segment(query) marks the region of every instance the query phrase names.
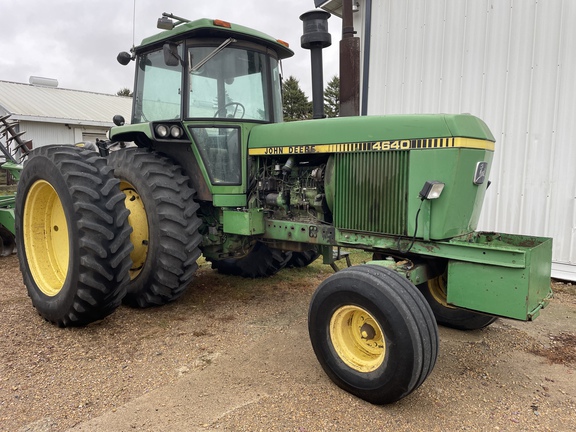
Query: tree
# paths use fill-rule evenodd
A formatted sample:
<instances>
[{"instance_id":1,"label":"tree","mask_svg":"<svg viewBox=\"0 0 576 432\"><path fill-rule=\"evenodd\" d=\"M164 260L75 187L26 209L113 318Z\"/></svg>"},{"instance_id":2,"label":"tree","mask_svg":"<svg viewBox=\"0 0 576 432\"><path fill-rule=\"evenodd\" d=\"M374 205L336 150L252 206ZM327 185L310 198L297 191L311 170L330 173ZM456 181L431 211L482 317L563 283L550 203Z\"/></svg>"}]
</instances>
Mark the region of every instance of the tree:
<instances>
[{"instance_id":1,"label":"tree","mask_svg":"<svg viewBox=\"0 0 576 432\"><path fill-rule=\"evenodd\" d=\"M132 97L133 95L133 94L129 88L122 88L115 94L119 96Z\"/></svg>"},{"instance_id":2,"label":"tree","mask_svg":"<svg viewBox=\"0 0 576 432\"><path fill-rule=\"evenodd\" d=\"M327 117L339 117L340 100L339 96L340 88L340 82L339 77L335 75L328 83L326 88L324 92L324 105L325 113Z\"/></svg>"},{"instance_id":3,"label":"tree","mask_svg":"<svg viewBox=\"0 0 576 432\"><path fill-rule=\"evenodd\" d=\"M299 82L295 77L291 76L282 83L283 97L283 111L284 121L292 121L308 119L312 117L312 105L303 91L300 89Z\"/></svg>"}]
</instances>

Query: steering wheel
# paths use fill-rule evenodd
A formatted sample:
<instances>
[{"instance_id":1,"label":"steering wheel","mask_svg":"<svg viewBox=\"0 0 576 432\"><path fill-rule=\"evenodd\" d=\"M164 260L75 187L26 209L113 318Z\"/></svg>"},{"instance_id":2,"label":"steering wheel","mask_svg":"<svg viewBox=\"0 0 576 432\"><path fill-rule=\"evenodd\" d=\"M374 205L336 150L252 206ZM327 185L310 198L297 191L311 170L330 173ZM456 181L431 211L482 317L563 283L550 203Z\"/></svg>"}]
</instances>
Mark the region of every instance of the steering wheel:
<instances>
[{"instance_id":1,"label":"steering wheel","mask_svg":"<svg viewBox=\"0 0 576 432\"><path fill-rule=\"evenodd\" d=\"M227 116L227 118L240 118L240 119L244 117L246 111L245 106L238 102L230 102L226 104L222 107L223 108L218 109L214 115L215 118L218 117L220 112L225 111L227 114L227 108L230 106L235 106L235 108L232 114ZM238 113L239 108L241 108L241 115L238 117L236 117L237 111Z\"/></svg>"}]
</instances>

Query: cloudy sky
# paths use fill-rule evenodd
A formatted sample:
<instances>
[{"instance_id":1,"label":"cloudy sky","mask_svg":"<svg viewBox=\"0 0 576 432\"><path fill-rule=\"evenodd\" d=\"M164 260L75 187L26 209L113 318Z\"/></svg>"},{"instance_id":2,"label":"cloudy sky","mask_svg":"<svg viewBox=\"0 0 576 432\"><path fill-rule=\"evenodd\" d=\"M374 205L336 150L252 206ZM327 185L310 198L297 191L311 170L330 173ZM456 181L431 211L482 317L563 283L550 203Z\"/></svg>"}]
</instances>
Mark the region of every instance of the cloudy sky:
<instances>
[{"instance_id":1,"label":"cloudy sky","mask_svg":"<svg viewBox=\"0 0 576 432\"><path fill-rule=\"evenodd\" d=\"M158 32L156 21L163 11L193 20L200 18L218 18L251 27L288 42L295 52L295 56L283 62L284 77L293 75L300 81L302 89L311 97L310 72L310 52L300 47L300 37L302 33L302 23L299 18L302 13L314 9L313 0L130 0L0 0L0 80L28 83L30 75L57 79L61 88L65 88L113 94L125 87L132 89L134 62L125 67L116 62L116 55L121 51L129 51L134 39L137 46L144 37ZM338 72L338 44L341 32L341 20L334 16L328 19L333 45L324 51L324 78L326 82Z\"/></svg>"}]
</instances>

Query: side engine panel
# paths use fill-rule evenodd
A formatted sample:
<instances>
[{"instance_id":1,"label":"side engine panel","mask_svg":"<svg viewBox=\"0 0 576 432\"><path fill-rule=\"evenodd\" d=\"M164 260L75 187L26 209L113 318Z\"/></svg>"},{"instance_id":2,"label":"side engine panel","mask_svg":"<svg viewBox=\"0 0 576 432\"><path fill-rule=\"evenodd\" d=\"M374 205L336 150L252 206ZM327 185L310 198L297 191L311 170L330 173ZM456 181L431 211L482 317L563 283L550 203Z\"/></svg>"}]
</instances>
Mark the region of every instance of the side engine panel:
<instances>
[{"instance_id":1,"label":"side engine panel","mask_svg":"<svg viewBox=\"0 0 576 432\"><path fill-rule=\"evenodd\" d=\"M394 235L406 235L407 231L409 152L351 152L322 155L265 156L258 158L254 196L257 200L258 205L266 209L270 219L315 223L328 223L337 228L366 232Z\"/></svg>"}]
</instances>

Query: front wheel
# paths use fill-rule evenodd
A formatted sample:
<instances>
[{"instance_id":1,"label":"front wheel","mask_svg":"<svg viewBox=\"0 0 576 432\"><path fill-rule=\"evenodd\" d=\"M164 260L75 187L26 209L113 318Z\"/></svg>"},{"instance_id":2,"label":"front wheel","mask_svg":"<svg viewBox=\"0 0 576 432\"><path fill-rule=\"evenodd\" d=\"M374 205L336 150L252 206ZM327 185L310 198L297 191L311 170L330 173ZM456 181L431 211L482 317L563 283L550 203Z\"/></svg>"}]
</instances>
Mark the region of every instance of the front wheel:
<instances>
[{"instance_id":1,"label":"front wheel","mask_svg":"<svg viewBox=\"0 0 576 432\"><path fill-rule=\"evenodd\" d=\"M438 349L438 331L432 312L422 295L411 282L391 270L375 265L361 265L342 270L325 280L313 295L309 311L309 334L314 351L323 369L336 385L369 402L376 404L388 404L399 400L418 388L430 373L435 365Z\"/></svg>"},{"instance_id":2,"label":"front wheel","mask_svg":"<svg viewBox=\"0 0 576 432\"><path fill-rule=\"evenodd\" d=\"M129 276L131 244L129 238L131 229L127 222L128 212L124 205L124 197L105 160L95 152L71 146L50 146L37 149L30 153L19 180L16 200L15 219L16 242L22 276L33 304L42 317L62 327L84 325L103 318L113 312L121 303Z\"/></svg>"}]
</instances>

